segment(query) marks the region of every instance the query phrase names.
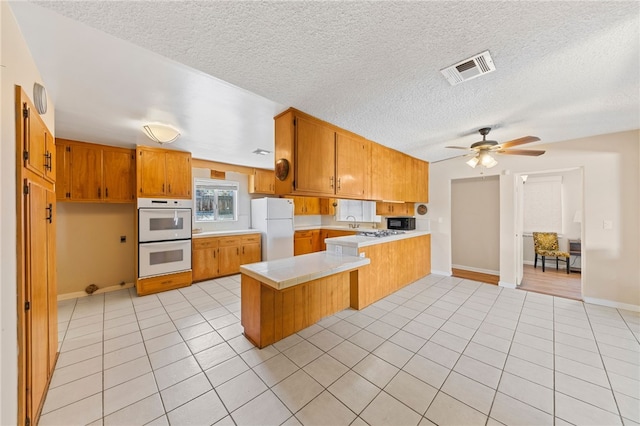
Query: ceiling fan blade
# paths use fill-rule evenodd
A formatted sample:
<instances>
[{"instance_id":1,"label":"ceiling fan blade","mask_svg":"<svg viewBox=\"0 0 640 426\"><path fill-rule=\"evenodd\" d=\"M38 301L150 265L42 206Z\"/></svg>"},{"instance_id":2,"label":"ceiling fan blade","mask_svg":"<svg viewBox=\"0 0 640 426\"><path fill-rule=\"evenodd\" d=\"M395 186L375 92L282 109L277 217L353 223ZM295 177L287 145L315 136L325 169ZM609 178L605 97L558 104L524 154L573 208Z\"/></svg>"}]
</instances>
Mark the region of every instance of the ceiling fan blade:
<instances>
[{"instance_id":1,"label":"ceiling fan blade","mask_svg":"<svg viewBox=\"0 0 640 426\"><path fill-rule=\"evenodd\" d=\"M470 148L468 147L452 146L446 146L445 148L457 149L470 150Z\"/></svg>"},{"instance_id":2,"label":"ceiling fan blade","mask_svg":"<svg viewBox=\"0 0 640 426\"><path fill-rule=\"evenodd\" d=\"M524 144L540 141L540 138L532 136L527 136L505 142L501 144L500 145L500 149L507 148Z\"/></svg>"},{"instance_id":3,"label":"ceiling fan blade","mask_svg":"<svg viewBox=\"0 0 640 426\"><path fill-rule=\"evenodd\" d=\"M510 149L508 150L500 150L496 151L497 153L509 155L516 155L535 156L539 156L545 153L545 151L543 150L532 150L514 149Z\"/></svg>"}]
</instances>

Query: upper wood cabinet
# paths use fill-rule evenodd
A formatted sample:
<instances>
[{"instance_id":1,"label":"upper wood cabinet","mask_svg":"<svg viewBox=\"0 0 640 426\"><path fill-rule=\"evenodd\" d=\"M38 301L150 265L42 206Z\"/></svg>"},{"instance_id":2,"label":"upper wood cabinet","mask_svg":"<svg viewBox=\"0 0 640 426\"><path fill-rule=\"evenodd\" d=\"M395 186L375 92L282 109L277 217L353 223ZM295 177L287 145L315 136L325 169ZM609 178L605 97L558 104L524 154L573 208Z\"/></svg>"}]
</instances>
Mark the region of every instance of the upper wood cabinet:
<instances>
[{"instance_id":1,"label":"upper wood cabinet","mask_svg":"<svg viewBox=\"0 0 640 426\"><path fill-rule=\"evenodd\" d=\"M136 191L137 197L180 198L191 199L192 177L191 153L163 149L138 146L136 152L137 187Z\"/></svg>"},{"instance_id":2,"label":"upper wood cabinet","mask_svg":"<svg viewBox=\"0 0 640 426\"><path fill-rule=\"evenodd\" d=\"M253 173L249 177L249 193L266 194L275 194L275 176L273 171L258 169L253 169Z\"/></svg>"},{"instance_id":3,"label":"upper wood cabinet","mask_svg":"<svg viewBox=\"0 0 640 426\"><path fill-rule=\"evenodd\" d=\"M29 102L22 103L22 118L24 122L25 138L24 137L22 156L24 163L24 167L38 176L42 177L51 182L56 182L56 153L55 140L48 130L44 122L35 109L33 109Z\"/></svg>"},{"instance_id":4,"label":"upper wood cabinet","mask_svg":"<svg viewBox=\"0 0 640 426\"><path fill-rule=\"evenodd\" d=\"M295 109L291 108L275 117L275 154L276 162L285 160L289 167L287 174L283 173L275 181L275 193L282 195L289 194L333 197L348 199L428 202L428 163L375 143L331 124L317 119Z\"/></svg>"},{"instance_id":5,"label":"upper wood cabinet","mask_svg":"<svg viewBox=\"0 0 640 426\"><path fill-rule=\"evenodd\" d=\"M370 174L371 142L361 138L355 138L345 134L340 133L336 133L336 159L335 163L336 183L335 195L340 197L362 199L367 198L370 192Z\"/></svg>"},{"instance_id":6,"label":"upper wood cabinet","mask_svg":"<svg viewBox=\"0 0 640 426\"><path fill-rule=\"evenodd\" d=\"M376 202L376 214L383 216L413 216L415 213L415 208L413 203L403 203L381 202Z\"/></svg>"},{"instance_id":7,"label":"upper wood cabinet","mask_svg":"<svg viewBox=\"0 0 640 426\"><path fill-rule=\"evenodd\" d=\"M131 149L120 148L82 142L57 139L56 143L57 159L57 167L60 171L56 187L56 197L60 201L105 202L121 203L134 201L134 176L135 166L134 157L135 151Z\"/></svg>"},{"instance_id":8,"label":"upper wood cabinet","mask_svg":"<svg viewBox=\"0 0 640 426\"><path fill-rule=\"evenodd\" d=\"M283 198L293 199L294 205L294 215L321 215L320 199L316 197L294 196L287 196Z\"/></svg>"},{"instance_id":9,"label":"upper wood cabinet","mask_svg":"<svg viewBox=\"0 0 640 426\"><path fill-rule=\"evenodd\" d=\"M276 194L294 194L316 196L338 196L342 198L350 198L363 199L368 198L370 169L370 141L325 122L293 109L289 110L275 118L276 138L276 160L285 159L289 164L289 174L275 181Z\"/></svg>"}]
</instances>

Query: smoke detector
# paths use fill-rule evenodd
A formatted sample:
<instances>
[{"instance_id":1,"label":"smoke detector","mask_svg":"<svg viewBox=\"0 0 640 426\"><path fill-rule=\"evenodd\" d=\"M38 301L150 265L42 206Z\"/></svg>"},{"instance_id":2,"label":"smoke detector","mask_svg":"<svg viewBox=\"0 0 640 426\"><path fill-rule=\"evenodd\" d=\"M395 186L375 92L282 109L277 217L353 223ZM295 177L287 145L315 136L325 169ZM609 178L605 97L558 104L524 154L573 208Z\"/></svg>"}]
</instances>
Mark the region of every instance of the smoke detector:
<instances>
[{"instance_id":1,"label":"smoke detector","mask_svg":"<svg viewBox=\"0 0 640 426\"><path fill-rule=\"evenodd\" d=\"M441 72L450 84L454 86L463 82L496 70L495 66L488 50L472 57L459 62L447 68L441 70Z\"/></svg>"}]
</instances>

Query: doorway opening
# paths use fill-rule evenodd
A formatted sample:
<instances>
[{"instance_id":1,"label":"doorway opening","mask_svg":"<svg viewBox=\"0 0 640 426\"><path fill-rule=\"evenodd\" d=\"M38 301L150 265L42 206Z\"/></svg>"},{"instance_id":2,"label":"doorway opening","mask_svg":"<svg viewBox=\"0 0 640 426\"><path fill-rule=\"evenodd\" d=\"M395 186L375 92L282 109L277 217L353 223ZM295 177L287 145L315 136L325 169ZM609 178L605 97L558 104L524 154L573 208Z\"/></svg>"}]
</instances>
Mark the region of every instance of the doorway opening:
<instances>
[{"instance_id":1,"label":"doorway opening","mask_svg":"<svg viewBox=\"0 0 640 426\"><path fill-rule=\"evenodd\" d=\"M582 261L583 171L581 167L570 169L542 171L516 174L516 240L517 285L518 289L578 300L582 300ZM556 232L558 237L558 250L570 253L568 264L561 260L556 270L556 257L546 257L545 272L542 271L541 256L537 256L537 266L532 232Z\"/></svg>"}]
</instances>

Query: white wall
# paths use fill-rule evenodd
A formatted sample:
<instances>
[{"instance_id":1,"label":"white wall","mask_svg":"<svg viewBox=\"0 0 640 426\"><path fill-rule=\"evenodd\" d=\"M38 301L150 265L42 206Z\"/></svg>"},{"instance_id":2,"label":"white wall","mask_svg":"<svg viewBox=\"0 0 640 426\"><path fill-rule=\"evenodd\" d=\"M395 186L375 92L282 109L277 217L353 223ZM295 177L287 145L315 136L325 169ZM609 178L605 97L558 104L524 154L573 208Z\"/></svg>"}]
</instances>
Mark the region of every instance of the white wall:
<instances>
[{"instance_id":1,"label":"white wall","mask_svg":"<svg viewBox=\"0 0 640 426\"><path fill-rule=\"evenodd\" d=\"M546 145L536 145L535 149L546 149L547 153L540 157L496 156L500 164L484 173L492 175L500 174L500 217L501 221L500 264L500 280L502 285L514 285L516 281L515 210L515 173L532 173L538 171L563 170L571 168L583 168L583 264L582 268L583 292L586 301L623 306L640 309L640 201L640 130L631 131L572 140ZM450 188L452 179L478 176L479 170L468 167L461 158L431 164L430 171L430 192L429 215L431 219L432 241L432 270L450 274L451 268L451 201ZM603 229L603 221L612 221L613 229Z\"/></svg>"},{"instance_id":2,"label":"white wall","mask_svg":"<svg viewBox=\"0 0 640 426\"><path fill-rule=\"evenodd\" d=\"M0 196L2 208L0 212L0 258L2 259L0 273L0 425L17 424L17 322L16 299L17 295L16 244L16 196L15 103L14 88L16 84L22 86L31 98L33 82L43 82L17 24L8 2L2 1L0 5L0 64L1 82L0 87L1 113L0 134L2 143L0 147ZM48 112L42 117L50 131L54 134L54 107L49 96Z\"/></svg>"}]
</instances>

